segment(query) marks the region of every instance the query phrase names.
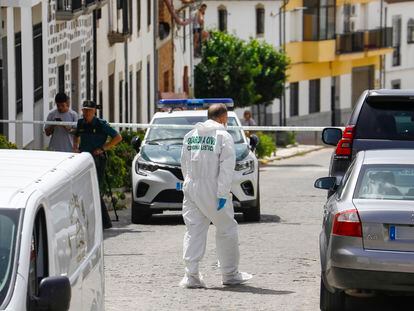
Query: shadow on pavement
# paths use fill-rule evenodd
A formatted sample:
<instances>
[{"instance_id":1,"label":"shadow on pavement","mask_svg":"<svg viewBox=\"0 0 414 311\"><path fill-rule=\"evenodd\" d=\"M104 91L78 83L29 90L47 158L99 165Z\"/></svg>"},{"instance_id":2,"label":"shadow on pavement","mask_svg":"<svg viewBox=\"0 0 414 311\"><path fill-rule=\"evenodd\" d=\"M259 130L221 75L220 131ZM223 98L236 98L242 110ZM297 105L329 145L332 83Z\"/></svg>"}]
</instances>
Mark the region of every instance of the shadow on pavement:
<instances>
[{"instance_id":1,"label":"shadow on pavement","mask_svg":"<svg viewBox=\"0 0 414 311\"><path fill-rule=\"evenodd\" d=\"M314 164L284 164L272 163L270 164L265 165L267 166L263 166L263 168L270 167L277 167L290 168L307 167L324 167L324 165Z\"/></svg>"},{"instance_id":2,"label":"shadow on pavement","mask_svg":"<svg viewBox=\"0 0 414 311\"><path fill-rule=\"evenodd\" d=\"M280 217L276 215L262 214L261 215L261 219L259 223L280 223L281 219Z\"/></svg>"},{"instance_id":3,"label":"shadow on pavement","mask_svg":"<svg viewBox=\"0 0 414 311\"><path fill-rule=\"evenodd\" d=\"M181 214L167 215L169 214L160 214L158 215L153 215L150 220L149 219L148 225L183 225L184 223L183 219Z\"/></svg>"},{"instance_id":4,"label":"shadow on pavement","mask_svg":"<svg viewBox=\"0 0 414 311\"><path fill-rule=\"evenodd\" d=\"M268 289L246 285L239 285L237 286L215 287L208 288L208 290L214 290L226 292L233 292L248 293L264 295L286 295L296 293L292 291L285 291Z\"/></svg>"},{"instance_id":5,"label":"shadow on pavement","mask_svg":"<svg viewBox=\"0 0 414 311\"><path fill-rule=\"evenodd\" d=\"M131 213L130 209L124 209L118 211L119 218L118 222L113 221L113 228L108 230L104 230L104 238L109 238L114 237L121 234L128 233L133 233L146 232L139 230L144 226L171 226L184 225L184 222L181 213L173 213L169 214L169 212L161 214L154 214L146 224L138 224L136 225L131 223ZM239 225L253 224L270 223L281 223L281 219L278 215L262 214L261 217L261 222L248 222L244 220L242 213L236 213L235 218ZM113 211L110 211L111 218L114 219Z\"/></svg>"},{"instance_id":6,"label":"shadow on pavement","mask_svg":"<svg viewBox=\"0 0 414 311\"><path fill-rule=\"evenodd\" d=\"M129 234L127 233L134 234L138 234L144 232L154 232L150 230L136 230L131 228L127 228L113 227L113 228L105 230L104 231L104 240L108 238L112 238L122 234Z\"/></svg>"}]
</instances>

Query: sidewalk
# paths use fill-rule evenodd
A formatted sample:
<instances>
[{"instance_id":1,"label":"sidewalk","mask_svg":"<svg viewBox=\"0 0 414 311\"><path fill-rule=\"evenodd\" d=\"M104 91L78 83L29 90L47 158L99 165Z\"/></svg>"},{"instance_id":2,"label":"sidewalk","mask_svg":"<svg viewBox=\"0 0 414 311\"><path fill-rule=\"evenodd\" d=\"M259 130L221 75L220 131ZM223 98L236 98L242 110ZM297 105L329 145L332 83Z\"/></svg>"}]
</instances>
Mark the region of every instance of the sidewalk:
<instances>
[{"instance_id":1,"label":"sidewalk","mask_svg":"<svg viewBox=\"0 0 414 311\"><path fill-rule=\"evenodd\" d=\"M285 159L297 156L300 156L305 154L325 148L325 146L321 145L294 145L284 148L278 147L275 155L273 155L270 157L266 157L263 159L259 159L260 164L266 164L272 161Z\"/></svg>"}]
</instances>

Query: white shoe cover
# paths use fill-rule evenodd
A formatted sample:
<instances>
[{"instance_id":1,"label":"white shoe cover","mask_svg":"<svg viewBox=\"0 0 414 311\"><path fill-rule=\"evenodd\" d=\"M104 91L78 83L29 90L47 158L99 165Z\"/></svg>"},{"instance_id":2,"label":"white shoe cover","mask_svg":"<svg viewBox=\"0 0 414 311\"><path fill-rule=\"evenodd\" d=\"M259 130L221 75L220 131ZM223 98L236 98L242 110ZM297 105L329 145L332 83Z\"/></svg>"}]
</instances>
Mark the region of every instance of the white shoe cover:
<instances>
[{"instance_id":1,"label":"white shoe cover","mask_svg":"<svg viewBox=\"0 0 414 311\"><path fill-rule=\"evenodd\" d=\"M253 278L254 277L250 274L245 272L239 272L233 276L225 276L224 275L222 284L225 285L234 285L243 284Z\"/></svg>"},{"instance_id":2,"label":"white shoe cover","mask_svg":"<svg viewBox=\"0 0 414 311\"><path fill-rule=\"evenodd\" d=\"M190 275L185 274L179 285L184 288L206 288L206 286L200 273L198 276Z\"/></svg>"}]
</instances>

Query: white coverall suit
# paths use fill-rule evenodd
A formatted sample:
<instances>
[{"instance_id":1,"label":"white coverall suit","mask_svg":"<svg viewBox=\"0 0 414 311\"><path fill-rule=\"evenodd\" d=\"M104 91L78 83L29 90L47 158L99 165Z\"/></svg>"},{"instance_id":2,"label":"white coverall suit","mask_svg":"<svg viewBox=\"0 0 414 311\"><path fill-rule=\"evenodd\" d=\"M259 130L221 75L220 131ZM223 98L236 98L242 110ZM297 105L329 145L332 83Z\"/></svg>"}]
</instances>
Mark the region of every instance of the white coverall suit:
<instances>
[{"instance_id":1,"label":"white coverall suit","mask_svg":"<svg viewBox=\"0 0 414 311\"><path fill-rule=\"evenodd\" d=\"M184 139L181 160L182 170L184 178L183 190L184 194L183 207L183 217L187 229L184 239L183 257L186 267L186 275L199 277L199 263L205 253L208 229L211 221L216 227L216 248L223 279L234 277L238 272L239 257L238 234L238 225L234 217L234 212L232 203L231 188L235 165L235 154L233 137L226 131L224 126L212 120L208 120L203 123L198 123L195 128L186 135ZM223 198L227 200L224 208L217 210L218 198Z\"/></svg>"}]
</instances>

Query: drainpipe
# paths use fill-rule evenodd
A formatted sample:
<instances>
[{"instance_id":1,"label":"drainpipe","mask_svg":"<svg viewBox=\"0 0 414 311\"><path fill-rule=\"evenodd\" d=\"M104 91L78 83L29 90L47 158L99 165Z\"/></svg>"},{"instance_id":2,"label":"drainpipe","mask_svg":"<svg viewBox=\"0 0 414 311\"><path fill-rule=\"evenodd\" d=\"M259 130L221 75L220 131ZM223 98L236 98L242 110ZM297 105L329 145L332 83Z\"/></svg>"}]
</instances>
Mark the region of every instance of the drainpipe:
<instances>
[{"instance_id":1,"label":"drainpipe","mask_svg":"<svg viewBox=\"0 0 414 311\"><path fill-rule=\"evenodd\" d=\"M384 8L383 0L381 0L380 3L380 46L382 46L384 39L384 30L385 30L383 26L383 6ZM380 88L383 88L384 84L384 56L382 55L380 55Z\"/></svg>"},{"instance_id":2,"label":"drainpipe","mask_svg":"<svg viewBox=\"0 0 414 311\"><path fill-rule=\"evenodd\" d=\"M93 100L96 104L97 102L97 13L95 9L93 12L93 69L94 67L93 74ZM99 113L100 118L103 118L103 107L100 108Z\"/></svg>"},{"instance_id":3,"label":"drainpipe","mask_svg":"<svg viewBox=\"0 0 414 311\"><path fill-rule=\"evenodd\" d=\"M195 97L195 86L194 67L194 42L193 23L190 23L190 59L191 79L191 88L189 91L189 97ZM192 16L193 12L190 7L190 16Z\"/></svg>"},{"instance_id":4,"label":"drainpipe","mask_svg":"<svg viewBox=\"0 0 414 311\"><path fill-rule=\"evenodd\" d=\"M158 31L158 1L154 1L153 20L153 30L154 60L153 62L154 66L154 80L153 78L154 84L154 108L155 110L155 105L158 101L159 99L158 88L159 90L158 79L158 75L159 77L158 70L158 51L157 47ZM150 111L150 107L148 107L149 112Z\"/></svg>"},{"instance_id":5,"label":"drainpipe","mask_svg":"<svg viewBox=\"0 0 414 311\"><path fill-rule=\"evenodd\" d=\"M125 122L128 123L129 121L130 115L129 106L129 102L128 85L129 87L128 78L129 80L128 67L129 62L128 53L128 39L126 39L124 45L124 79L125 83L124 87L125 91L125 110L124 110L126 113L125 118ZM121 122L123 122L122 119Z\"/></svg>"}]
</instances>

